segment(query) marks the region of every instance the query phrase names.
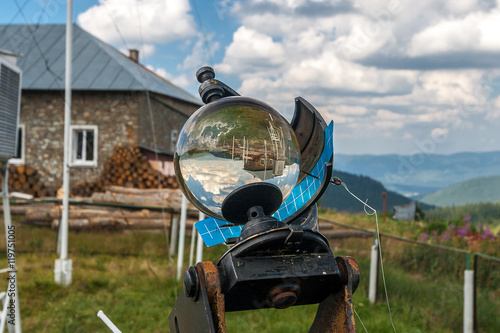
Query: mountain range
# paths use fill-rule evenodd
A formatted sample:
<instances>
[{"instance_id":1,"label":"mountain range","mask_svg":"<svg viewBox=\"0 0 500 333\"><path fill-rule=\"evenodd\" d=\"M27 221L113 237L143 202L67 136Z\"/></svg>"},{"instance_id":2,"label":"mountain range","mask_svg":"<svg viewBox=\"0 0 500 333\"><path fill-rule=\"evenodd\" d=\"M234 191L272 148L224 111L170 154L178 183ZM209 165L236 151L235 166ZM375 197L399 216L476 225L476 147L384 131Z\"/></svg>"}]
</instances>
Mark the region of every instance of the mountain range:
<instances>
[{"instance_id":1,"label":"mountain range","mask_svg":"<svg viewBox=\"0 0 500 333\"><path fill-rule=\"evenodd\" d=\"M349 190L361 200L381 213L383 212L383 204L382 193L385 192L387 202L386 207L388 214L392 214L394 205L400 205L409 204L412 200L392 191L388 191L380 182L366 176L355 175L339 171L335 171L334 175L339 178L347 186ZM363 212L365 206L345 190L344 186L338 186L331 184L329 186L319 201L318 205L323 208L335 209L338 211L342 211L354 213ZM426 209L431 207L423 204L422 208Z\"/></svg>"},{"instance_id":2,"label":"mountain range","mask_svg":"<svg viewBox=\"0 0 500 333\"><path fill-rule=\"evenodd\" d=\"M500 175L498 176L490 176L475 178L446 188L425 196L421 200L421 202L438 206L459 206L469 204L485 203L489 202L493 203L500 202Z\"/></svg>"},{"instance_id":3,"label":"mountain range","mask_svg":"<svg viewBox=\"0 0 500 333\"><path fill-rule=\"evenodd\" d=\"M418 153L411 155L358 155L334 154L334 176L341 171L370 177L378 181L388 190L396 192L410 198L417 199L450 186L475 178L496 175L500 175L500 151L493 152L466 152L447 155Z\"/></svg>"}]
</instances>

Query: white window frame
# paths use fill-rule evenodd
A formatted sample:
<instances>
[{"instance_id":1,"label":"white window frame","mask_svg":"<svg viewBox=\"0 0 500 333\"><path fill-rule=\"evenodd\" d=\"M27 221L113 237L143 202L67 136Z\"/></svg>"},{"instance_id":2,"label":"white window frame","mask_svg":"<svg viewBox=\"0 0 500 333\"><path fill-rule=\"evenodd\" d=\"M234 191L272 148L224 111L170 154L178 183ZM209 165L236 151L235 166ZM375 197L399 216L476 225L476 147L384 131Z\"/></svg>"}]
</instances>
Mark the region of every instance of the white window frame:
<instances>
[{"instance_id":1,"label":"white window frame","mask_svg":"<svg viewBox=\"0 0 500 333\"><path fill-rule=\"evenodd\" d=\"M98 126L94 125L70 125L71 139L71 143L70 166L80 166L97 167L98 152L97 148L98 136ZM88 131L94 131L94 136L93 149L94 153L93 160L89 161L86 160L86 148L84 145L82 148L83 159L76 159L77 147L77 133L82 131L85 133ZM86 145L86 141L85 138L86 134L84 134L83 144Z\"/></svg>"},{"instance_id":2,"label":"white window frame","mask_svg":"<svg viewBox=\"0 0 500 333\"><path fill-rule=\"evenodd\" d=\"M18 137L16 141L16 153L19 144L19 140L21 140L21 157L19 158L13 158L9 159L9 163L11 164L18 165L24 165L25 163L25 145L26 147L25 140L25 124L19 124L18 127L18 133L20 128L21 130L21 138Z\"/></svg>"}]
</instances>

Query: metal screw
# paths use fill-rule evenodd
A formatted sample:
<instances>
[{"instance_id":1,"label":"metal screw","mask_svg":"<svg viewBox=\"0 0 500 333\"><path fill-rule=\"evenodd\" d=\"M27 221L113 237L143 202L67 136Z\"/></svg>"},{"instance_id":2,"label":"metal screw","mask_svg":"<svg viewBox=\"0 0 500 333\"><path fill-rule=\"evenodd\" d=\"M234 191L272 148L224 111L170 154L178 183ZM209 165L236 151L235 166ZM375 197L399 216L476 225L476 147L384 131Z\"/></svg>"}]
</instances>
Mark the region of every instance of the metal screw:
<instances>
[{"instance_id":1,"label":"metal screw","mask_svg":"<svg viewBox=\"0 0 500 333\"><path fill-rule=\"evenodd\" d=\"M273 307L279 309L284 309L289 307L295 304L297 300L297 296L294 292L290 291L286 291L278 294L272 298L271 302Z\"/></svg>"}]
</instances>

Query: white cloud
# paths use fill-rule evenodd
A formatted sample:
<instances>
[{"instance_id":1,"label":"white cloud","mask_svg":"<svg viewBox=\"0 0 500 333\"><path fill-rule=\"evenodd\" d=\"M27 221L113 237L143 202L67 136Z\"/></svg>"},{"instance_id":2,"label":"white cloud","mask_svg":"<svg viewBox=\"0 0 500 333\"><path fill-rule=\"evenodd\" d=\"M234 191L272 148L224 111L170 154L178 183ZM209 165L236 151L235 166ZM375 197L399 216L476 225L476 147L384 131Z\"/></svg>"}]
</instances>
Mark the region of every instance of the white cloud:
<instances>
[{"instance_id":1,"label":"white cloud","mask_svg":"<svg viewBox=\"0 0 500 333\"><path fill-rule=\"evenodd\" d=\"M180 70L187 69L199 68L212 62L213 56L220 47L220 43L216 41L210 41L214 36L206 36L207 40L205 40L205 36L199 35L197 40L190 55L185 58L182 64L178 66ZM209 48L207 51L207 47Z\"/></svg>"},{"instance_id":2,"label":"white cloud","mask_svg":"<svg viewBox=\"0 0 500 333\"><path fill-rule=\"evenodd\" d=\"M223 62L217 68L223 73L229 73L233 72L237 69L241 72L262 71L281 64L285 61L285 54L283 46L279 43L274 41L271 37L267 35L248 28L242 25L233 35L233 42L227 48Z\"/></svg>"},{"instance_id":3,"label":"white cloud","mask_svg":"<svg viewBox=\"0 0 500 333\"><path fill-rule=\"evenodd\" d=\"M193 18L189 13L190 7L188 0L145 0L141 1L129 0L100 0L98 4L77 16L77 22L82 28L106 42L117 45L134 46L153 43L164 44L177 40L194 36L196 32L196 25Z\"/></svg>"},{"instance_id":4,"label":"white cloud","mask_svg":"<svg viewBox=\"0 0 500 333\"><path fill-rule=\"evenodd\" d=\"M447 136L449 132L449 128L433 128L431 132L431 137L436 138L441 138Z\"/></svg>"},{"instance_id":5,"label":"white cloud","mask_svg":"<svg viewBox=\"0 0 500 333\"><path fill-rule=\"evenodd\" d=\"M368 112L367 107L363 106L342 105L335 107L334 109L337 114L350 116L354 115L357 116L364 115Z\"/></svg>"},{"instance_id":6,"label":"white cloud","mask_svg":"<svg viewBox=\"0 0 500 333\"><path fill-rule=\"evenodd\" d=\"M470 51L500 51L500 20L500 11L495 10L488 13L474 12L463 18L446 20L441 21L435 25L431 26L416 34L412 38L408 52L409 55L414 56L449 52Z\"/></svg>"}]
</instances>

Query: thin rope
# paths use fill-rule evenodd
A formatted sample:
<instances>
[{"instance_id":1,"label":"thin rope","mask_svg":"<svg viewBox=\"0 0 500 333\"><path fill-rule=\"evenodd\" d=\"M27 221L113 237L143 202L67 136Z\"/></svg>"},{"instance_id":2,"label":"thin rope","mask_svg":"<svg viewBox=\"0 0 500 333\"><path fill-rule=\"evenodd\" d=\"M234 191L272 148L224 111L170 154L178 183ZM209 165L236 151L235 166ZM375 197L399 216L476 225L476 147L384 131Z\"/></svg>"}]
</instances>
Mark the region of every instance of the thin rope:
<instances>
[{"instance_id":1,"label":"thin rope","mask_svg":"<svg viewBox=\"0 0 500 333\"><path fill-rule=\"evenodd\" d=\"M142 70L138 70L139 73L143 79L143 85L145 88L148 112L150 117L151 131L153 142L155 159L158 161L158 145L156 139L156 133L154 125L149 83ZM168 231L166 223L166 212L163 206L161 211L164 228L166 244L167 253L169 261L172 263L173 259L169 250L170 246L170 243ZM135 1L138 21L140 37L141 44L141 48L144 48L144 43L142 27L139 5L138 1ZM158 169L157 176L158 184L160 184L160 177L162 173ZM174 284L176 287L176 279ZM172 215L171 217L171 224L172 222Z\"/></svg>"},{"instance_id":2,"label":"thin rope","mask_svg":"<svg viewBox=\"0 0 500 333\"><path fill-rule=\"evenodd\" d=\"M29 20L26 17L23 11L23 7L19 5L18 0L15 0L15 3L21 16L26 23L27 27L31 34L32 40L30 40L30 46L27 50L31 50L31 42L33 42L39 52L44 63L46 69L56 80L63 81L63 78L56 73L50 66L46 57L40 46L36 37L35 33L38 29L40 25L41 19L45 12L46 8L48 4L48 0L46 3L41 14L37 23L33 29L31 28Z\"/></svg>"},{"instance_id":3,"label":"thin rope","mask_svg":"<svg viewBox=\"0 0 500 333\"><path fill-rule=\"evenodd\" d=\"M101 3L105 10L107 14L110 18L114 27L120 38L124 46L128 49L130 49L119 28L118 25L114 19L105 2L103 2Z\"/></svg>"},{"instance_id":4,"label":"thin rope","mask_svg":"<svg viewBox=\"0 0 500 333\"><path fill-rule=\"evenodd\" d=\"M355 309L353 309L362 326L363 327L365 332L368 333L368 331L365 326L362 320L361 319L361 318Z\"/></svg>"},{"instance_id":5,"label":"thin rope","mask_svg":"<svg viewBox=\"0 0 500 333\"><path fill-rule=\"evenodd\" d=\"M211 50L209 46L209 40L202 20L198 10L196 1L192 2L195 14L200 24L202 31L203 43L205 47L211 62L212 68L215 64L214 59Z\"/></svg>"},{"instance_id":6,"label":"thin rope","mask_svg":"<svg viewBox=\"0 0 500 333\"><path fill-rule=\"evenodd\" d=\"M370 216L373 215L375 216L376 224L376 229L377 239L379 246L379 254L381 265L382 278L383 282L386 301L392 327L393 327L394 332L398 333L394 324L392 313L390 305L389 299L386 282L385 275L383 260L380 236L378 217L376 213L376 210L367 204L368 199L364 202L349 190L346 184L342 180L341 184L347 192L364 205L364 210L366 214ZM371 214L366 211L366 207L372 210Z\"/></svg>"}]
</instances>

